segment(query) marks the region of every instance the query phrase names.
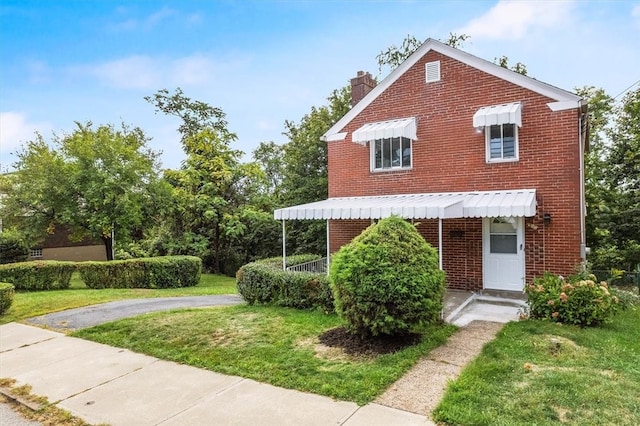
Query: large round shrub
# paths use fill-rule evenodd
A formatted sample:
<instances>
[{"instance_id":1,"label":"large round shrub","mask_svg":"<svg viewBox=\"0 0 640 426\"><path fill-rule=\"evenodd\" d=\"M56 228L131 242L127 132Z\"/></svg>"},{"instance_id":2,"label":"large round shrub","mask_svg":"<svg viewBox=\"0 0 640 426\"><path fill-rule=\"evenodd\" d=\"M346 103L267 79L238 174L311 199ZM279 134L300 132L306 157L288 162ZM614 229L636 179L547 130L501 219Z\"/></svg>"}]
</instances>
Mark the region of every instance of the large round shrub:
<instances>
[{"instance_id":1,"label":"large round shrub","mask_svg":"<svg viewBox=\"0 0 640 426\"><path fill-rule=\"evenodd\" d=\"M382 220L366 229L348 245L343 246L333 259L330 271L330 282L335 301L336 311L343 320L348 331L364 336L390 335L410 333L418 327L438 320L442 309L445 284L445 273L438 268L438 255L435 249L429 245L411 224L398 217L391 217Z\"/></svg>"}]
</instances>

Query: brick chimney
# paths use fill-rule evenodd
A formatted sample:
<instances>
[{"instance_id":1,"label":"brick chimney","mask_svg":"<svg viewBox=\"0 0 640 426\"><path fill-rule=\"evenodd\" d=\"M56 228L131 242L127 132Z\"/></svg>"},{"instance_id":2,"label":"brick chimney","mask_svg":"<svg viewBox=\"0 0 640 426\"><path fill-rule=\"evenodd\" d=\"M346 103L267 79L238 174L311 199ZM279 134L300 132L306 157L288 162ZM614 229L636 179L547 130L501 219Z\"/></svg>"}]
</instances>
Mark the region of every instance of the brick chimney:
<instances>
[{"instance_id":1,"label":"brick chimney","mask_svg":"<svg viewBox=\"0 0 640 426\"><path fill-rule=\"evenodd\" d=\"M358 71L356 77L351 79L352 98L351 103L353 107L362 99L376 86L376 82L373 78L370 73L362 71Z\"/></svg>"}]
</instances>

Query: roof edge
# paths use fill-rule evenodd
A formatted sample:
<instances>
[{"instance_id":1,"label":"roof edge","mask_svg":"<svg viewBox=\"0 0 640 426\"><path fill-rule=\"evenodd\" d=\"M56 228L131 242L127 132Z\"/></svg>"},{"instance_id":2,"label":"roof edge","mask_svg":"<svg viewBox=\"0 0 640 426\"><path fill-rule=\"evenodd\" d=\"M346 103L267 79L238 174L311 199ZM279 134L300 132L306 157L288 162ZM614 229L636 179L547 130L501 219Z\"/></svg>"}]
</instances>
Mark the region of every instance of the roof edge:
<instances>
[{"instance_id":1,"label":"roof edge","mask_svg":"<svg viewBox=\"0 0 640 426\"><path fill-rule=\"evenodd\" d=\"M461 50L454 48L434 39L428 38L419 48L375 87L321 137L321 140L330 141L329 136L338 133L379 96L425 55L432 50L459 61L467 65L522 87L553 99L557 102L574 102L579 103L583 99L578 95L513 71Z\"/></svg>"}]
</instances>

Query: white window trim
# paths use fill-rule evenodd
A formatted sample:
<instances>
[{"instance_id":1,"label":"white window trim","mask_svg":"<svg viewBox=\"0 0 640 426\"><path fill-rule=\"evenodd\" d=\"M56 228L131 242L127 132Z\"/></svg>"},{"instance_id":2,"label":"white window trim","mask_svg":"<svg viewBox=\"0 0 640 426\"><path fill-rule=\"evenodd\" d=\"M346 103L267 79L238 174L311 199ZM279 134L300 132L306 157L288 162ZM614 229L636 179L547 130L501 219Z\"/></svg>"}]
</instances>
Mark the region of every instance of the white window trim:
<instances>
[{"instance_id":1,"label":"white window trim","mask_svg":"<svg viewBox=\"0 0 640 426\"><path fill-rule=\"evenodd\" d=\"M490 130L491 126L485 126L485 143L486 163L500 163L515 162L519 161L519 127L514 123L504 123L499 125L500 126L508 125L510 124L514 126L514 148L515 156L510 158L491 158L490 134Z\"/></svg>"},{"instance_id":2,"label":"white window trim","mask_svg":"<svg viewBox=\"0 0 640 426\"><path fill-rule=\"evenodd\" d=\"M375 168L375 140L368 141L370 150L370 172L375 173L381 173L402 171L413 170L413 156L414 158L413 149L414 139L408 138L410 142L411 155L410 158L410 165L404 167L400 166L385 168ZM392 139L390 138L381 138L384 139Z\"/></svg>"},{"instance_id":3,"label":"white window trim","mask_svg":"<svg viewBox=\"0 0 640 426\"><path fill-rule=\"evenodd\" d=\"M29 257L34 258L42 258L43 256L43 249L39 248L40 249L30 249Z\"/></svg>"}]
</instances>

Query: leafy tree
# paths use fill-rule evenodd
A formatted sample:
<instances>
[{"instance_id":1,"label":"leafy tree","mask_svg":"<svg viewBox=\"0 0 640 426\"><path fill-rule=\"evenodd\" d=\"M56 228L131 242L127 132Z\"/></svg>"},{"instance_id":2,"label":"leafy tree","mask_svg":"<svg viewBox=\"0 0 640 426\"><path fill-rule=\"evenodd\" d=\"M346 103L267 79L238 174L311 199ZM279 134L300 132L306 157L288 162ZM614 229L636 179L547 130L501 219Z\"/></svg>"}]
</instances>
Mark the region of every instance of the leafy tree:
<instances>
[{"instance_id":1,"label":"leafy tree","mask_svg":"<svg viewBox=\"0 0 640 426\"><path fill-rule=\"evenodd\" d=\"M448 38L444 40L439 40L446 44L452 47L457 49L461 49L463 46L465 41L472 37L466 34L458 34L450 32Z\"/></svg>"},{"instance_id":2,"label":"leafy tree","mask_svg":"<svg viewBox=\"0 0 640 426\"><path fill-rule=\"evenodd\" d=\"M176 88L174 93L170 95L168 89L161 89L153 95L144 97L145 100L155 106L156 113L161 112L168 115L172 115L182 120L178 130L182 137L183 144L187 137L195 135L204 129L209 128L222 132L227 132L227 127L226 114L219 108L211 106L201 101L192 100L184 95L182 89Z\"/></svg>"},{"instance_id":3,"label":"leafy tree","mask_svg":"<svg viewBox=\"0 0 640 426\"><path fill-rule=\"evenodd\" d=\"M173 189L172 195L175 201L173 212L170 218L173 245L169 244L168 251L177 254L194 254L202 257L213 271L218 272L222 270L221 265L225 237L234 236L243 231L236 219L236 208L244 201L238 187L239 182L244 176L245 168L239 163L242 152L231 148L230 144L236 137L228 133L224 133L225 137L219 132L211 128L207 128L194 135L187 136L183 142L187 157L180 170L165 170L165 177Z\"/></svg>"},{"instance_id":4,"label":"leafy tree","mask_svg":"<svg viewBox=\"0 0 640 426\"><path fill-rule=\"evenodd\" d=\"M509 64L509 57L502 55L504 56L494 58L494 62L504 68L509 69L513 71L523 75L527 75L527 70L526 65L518 61L514 66L510 67Z\"/></svg>"},{"instance_id":5,"label":"leafy tree","mask_svg":"<svg viewBox=\"0 0 640 426\"><path fill-rule=\"evenodd\" d=\"M590 86L576 89L576 93L588 102L588 113L587 124L589 128L589 145L585 157L585 196L587 205L586 228L586 241L592 252L589 259L595 269L609 269L608 265L618 263L612 259L603 260L612 253L611 249L612 243L610 232L610 207L613 202L607 181L609 175L607 159L607 129L612 118L614 101L603 89Z\"/></svg>"},{"instance_id":6,"label":"leafy tree","mask_svg":"<svg viewBox=\"0 0 640 426\"><path fill-rule=\"evenodd\" d=\"M638 124L640 115L640 88L630 92L624 97L620 106L615 106L615 101L602 90L591 87L582 87L576 92L588 101L590 130L589 143L590 147L585 157L585 185L588 210L586 221L587 243L592 249L588 259L594 270L622 269L633 269L640 261L640 178L640 142L640 129Z\"/></svg>"},{"instance_id":7,"label":"leafy tree","mask_svg":"<svg viewBox=\"0 0 640 426\"><path fill-rule=\"evenodd\" d=\"M268 142L261 142L258 147L253 152L253 158L255 163L259 165L264 175L264 181L261 190L262 195L271 200L271 207L277 204L281 194L281 188L284 172L284 165L283 161L284 153L284 147L279 145L272 141Z\"/></svg>"},{"instance_id":8,"label":"leafy tree","mask_svg":"<svg viewBox=\"0 0 640 426\"><path fill-rule=\"evenodd\" d=\"M386 65L389 67L391 72L403 62L421 46L422 42L412 35L407 35L400 47L392 45L385 50L380 52L376 57L380 73ZM462 48L465 41L471 37L465 34L450 33L448 38L440 41L450 46L458 49Z\"/></svg>"},{"instance_id":9,"label":"leafy tree","mask_svg":"<svg viewBox=\"0 0 640 426\"><path fill-rule=\"evenodd\" d=\"M148 139L142 130L124 125L119 130L110 125L102 125L96 128L89 122L85 124L76 123L76 128L71 134L60 137L54 135L53 141L55 148L50 148L41 135L37 135L35 140L28 142L18 154L17 169L7 184L5 213L14 217L20 217L19 225L34 242L61 225L69 228L73 239L89 238L102 240L108 259L112 259L112 231L120 239L126 240L144 221L143 211L149 196L148 188L157 178L158 169L157 154L146 147Z\"/></svg>"},{"instance_id":10,"label":"leafy tree","mask_svg":"<svg viewBox=\"0 0 640 426\"><path fill-rule=\"evenodd\" d=\"M242 151L233 149L231 145L237 138L235 134L228 131L224 112L203 102L191 100L178 88L172 96L164 88L153 97L144 98L156 106L155 110L179 117L183 121L179 128L183 150L187 156L179 170L167 170L164 177L171 189L171 207L164 220L157 223L146 239L151 253L164 254L192 254L203 258L204 265L211 271L234 274L238 267L259 257L273 256L279 252L279 225L272 217L272 207L265 199L264 193L270 185L264 172L256 162L241 163Z\"/></svg>"},{"instance_id":11,"label":"leafy tree","mask_svg":"<svg viewBox=\"0 0 640 426\"><path fill-rule=\"evenodd\" d=\"M8 263L21 262L27 260L29 255L29 248L23 236L17 231L13 229L3 229L0 233L0 264Z\"/></svg>"},{"instance_id":12,"label":"leafy tree","mask_svg":"<svg viewBox=\"0 0 640 426\"><path fill-rule=\"evenodd\" d=\"M422 42L412 35L407 35L400 47L392 45L385 50L380 52L376 57L380 72L387 65L391 71L395 69L421 46ZM509 66L509 60L507 56L502 56L494 58L494 63L523 75L527 75L527 68L523 63L518 62L512 67ZM463 47L465 41L469 39L470 35L462 34L450 33L448 38L440 41L454 48L459 49Z\"/></svg>"},{"instance_id":13,"label":"leafy tree","mask_svg":"<svg viewBox=\"0 0 640 426\"><path fill-rule=\"evenodd\" d=\"M617 108L613 128L609 131L612 144L607 160L610 166L611 191L615 198L615 209L612 213L611 232L617 246L622 252L624 260L623 268L630 269L636 265L640 264L640 87L627 93L623 99L621 105Z\"/></svg>"},{"instance_id":14,"label":"leafy tree","mask_svg":"<svg viewBox=\"0 0 640 426\"><path fill-rule=\"evenodd\" d=\"M379 68L380 73L386 65L392 70L396 68L421 46L422 42L412 35L408 35L403 41L400 47L393 45L389 46L386 50L380 52L376 57Z\"/></svg>"},{"instance_id":15,"label":"leafy tree","mask_svg":"<svg viewBox=\"0 0 640 426\"><path fill-rule=\"evenodd\" d=\"M327 142L321 141L320 137L350 109L351 93L349 86L332 92L328 99L328 105L312 108L310 113L304 116L298 124L287 120L285 124L287 130L285 134L289 138L289 142L284 146L284 169L281 187L282 187L281 204L287 206L307 203L327 198L328 194L327 167ZM326 252L326 231L324 222L316 221L294 221L288 228L288 250L292 253L312 253L321 254Z\"/></svg>"}]
</instances>

